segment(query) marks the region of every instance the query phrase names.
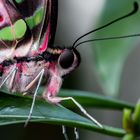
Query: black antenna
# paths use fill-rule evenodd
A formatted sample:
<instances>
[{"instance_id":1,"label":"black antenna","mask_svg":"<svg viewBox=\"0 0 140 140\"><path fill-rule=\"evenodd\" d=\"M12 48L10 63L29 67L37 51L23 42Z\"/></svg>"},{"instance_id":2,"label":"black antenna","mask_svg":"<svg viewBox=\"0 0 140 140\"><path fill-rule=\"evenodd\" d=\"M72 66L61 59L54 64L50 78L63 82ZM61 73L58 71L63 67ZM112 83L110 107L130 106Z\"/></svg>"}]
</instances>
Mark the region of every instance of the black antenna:
<instances>
[{"instance_id":1,"label":"black antenna","mask_svg":"<svg viewBox=\"0 0 140 140\"><path fill-rule=\"evenodd\" d=\"M99 30L104 28L116 22L128 17L136 13L137 12L139 7L137 2L134 2L133 8L134 7L132 11L129 13L125 15L110 22L102 26L87 33L83 35L77 39L76 40L73 44L72 47L78 46L76 44L79 40L88 35Z\"/></svg>"},{"instance_id":2,"label":"black antenna","mask_svg":"<svg viewBox=\"0 0 140 140\"><path fill-rule=\"evenodd\" d=\"M97 38L89 40L83 41L74 46L76 48L80 45L91 42L98 41L104 41L118 39L122 39L126 38L139 37L140 36L140 32L139 34L135 34L123 36L113 37Z\"/></svg>"}]
</instances>

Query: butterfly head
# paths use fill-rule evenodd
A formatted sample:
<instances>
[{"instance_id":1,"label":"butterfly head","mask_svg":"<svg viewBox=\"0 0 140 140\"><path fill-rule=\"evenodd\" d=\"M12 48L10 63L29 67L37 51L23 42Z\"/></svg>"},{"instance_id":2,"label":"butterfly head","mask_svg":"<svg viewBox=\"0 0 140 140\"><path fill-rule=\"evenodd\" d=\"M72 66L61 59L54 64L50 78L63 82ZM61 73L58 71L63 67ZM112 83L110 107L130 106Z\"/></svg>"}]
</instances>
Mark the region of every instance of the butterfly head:
<instances>
[{"instance_id":1,"label":"butterfly head","mask_svg":"<svg viewBox=\"0 0 140 140\"><path fill-rule=\"evenodd\" d=\"M61 76L64 76L70 73L76 69L79 65L81 61L81 58L79 52L75 49L77 48L71 47L63 47L55 46L51 48L46 49L48 50L46 51L42 54L41 53L41 57L46 60L47 63L49 60L51 68L55 69L54 68L55 65L55 67Z\"/></svg>"},{"instance_id":2,"label":"butterfly head","mask_svg":"<svg viewBox=\"0 0 140 140\"><path fill-rule=\"evenodd\" d=\"M57 64L59 68L60 70L61 68L61 75L64 76L68 74L74 70L79 66L81 59L79 52L74 48L70 47L72 48L66 48L63 50L59 56L57 63Z\"/></svg>"},{"instance_id":3,"label":"butterfly head","mask_svg":"<svg viewBox=\"0 0 140 140\"><path fill-rule=\"evenodd\" d=\"M86 40L82 41L82 39L83 39L89 35L99 30L103 29L108 26L114 23L130 16L134 14L138 11L138 3L136 2L134 2L133 10L125 15L118 18L102 26L90 31L85 34L84 34L75 40L72 46L73 47L65 48L66 47L62 48L61 47L55 48L49 48L52 49L51 52L54 55L56 52L57 56L55 60L57 68L60 73L61 76L64 76L68 74L74 70L79 66L80 62L81 61L79 52L75 49L78 47L82 45L83 44L96 41L103 40L107 40L123 38L138 36L140 35L138 34L137 34L126 36L115 37L101 38L97 38L89 40ZM47 50L49 50L48 48Z\"/></svg>"}]
</instances>

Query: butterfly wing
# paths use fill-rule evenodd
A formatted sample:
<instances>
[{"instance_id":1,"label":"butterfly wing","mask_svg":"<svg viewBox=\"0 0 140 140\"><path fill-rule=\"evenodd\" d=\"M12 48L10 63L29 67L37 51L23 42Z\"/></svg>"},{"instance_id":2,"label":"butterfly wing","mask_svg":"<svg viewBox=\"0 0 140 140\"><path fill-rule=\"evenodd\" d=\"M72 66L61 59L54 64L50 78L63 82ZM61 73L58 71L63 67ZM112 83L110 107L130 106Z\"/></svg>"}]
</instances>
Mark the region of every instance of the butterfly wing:
<instances>
[{"instance_id":1,"label":"butterfly wing","mask_svg":"<svg viewBox=\"0 0 140 140\"><path fill-rule=\"evenodd\" d=\"M52 47L54 43L55 35L57 24L58 10L58 0L52 0L52 4L50 5L52 5L51 9L50 24L51 25L50 29L51 27L50 32L50 38L49 42L48 47Z\"/></svg>"},{"instance_id":2,"label":"butterfly wing","mask_svg":"<svg viewBox=\"0 0 140 140\"><path fill-rule=\"evenodd\" d=\"M16 0L13 0L14 3L21 14L24 18L27 24L31 31L33 38L33 43L29 53L30 54L32 55L38 53L43 52L47 49L48 45L50 47L52 47L54 40L55 32L56 28L57 16L57 11L58 1L56 0L24 0L20 1Z\"/></svg>"},{"instance_id":3,"label":"butterfly wing","mask_svg":"<svg viewBox=\"0 0 140 140\"><path fill-rule=\"evenodd\" d=\"M48 48L46 47L52 47L53 45L56 27L57 17L57 5L58 1L56 0L0 0L0 62L4 61L6 59L11 59L16 56L17 57L25 56L43 52Z\"/></svg>"},{"instance_id":4,"label":"butterfly wing","mask_svg":"<svg viewBox=\"0 0 140 140\"><path fill-rule=\"evenodd\" d=\"M13 5L10 1L6 0L0 0L0 61L1 63L4 59L11 58L12 58L14 50L16 49L18 45L17 44L22 41L23 39L26 45L28 39L29 41L31 38L31 34L27 32L29 31L26 22L22 19L22 15L18 12L17 13L17 8L13 6ZM20 29L19 31L19 27Z\"/></svg>"}]
</instances>

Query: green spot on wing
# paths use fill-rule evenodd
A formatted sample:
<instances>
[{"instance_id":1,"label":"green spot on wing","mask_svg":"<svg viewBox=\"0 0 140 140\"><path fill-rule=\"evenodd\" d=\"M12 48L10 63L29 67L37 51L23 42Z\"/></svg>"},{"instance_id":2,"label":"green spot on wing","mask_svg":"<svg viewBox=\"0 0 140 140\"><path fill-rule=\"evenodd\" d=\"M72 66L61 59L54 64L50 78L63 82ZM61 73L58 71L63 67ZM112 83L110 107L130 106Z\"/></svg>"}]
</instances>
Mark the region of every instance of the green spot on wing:
<instances>
[{"instance_id":1,"label":"green spot on wing","mask_svg":"<svg viewBox=\"0 0 140 140\"><path fill-rule=\"evenodd\" d=\"M43 7L39 9L34 13L34 15L33 16L26 18L26 21L28 25L30 28L31 29L32 29L39 24L40 24L43 18L44 14L44 8Z\"/></svg>"},{"instance_id":2,"label":"green spot on wing","mask_svg":"<svg viewBox=\"0 0 140 140\"><path fill-rule=\"evenodd\" d=\"M21 3L25 0L16 0L17 3Z\"/></svg>"},{"instance_id":3,"label":"green spot on wing","mask_svg":"<svg viewBox=\"0 0 140 140\"><path fill-rule=\"evenodd\" d=\"M14 30L15 29L16 38L18 38L18 39L23 37L24 36L27 29L27 27L25 21L21 19L22 20L19 20L16 22L14 28L15 26ZM20 30L19 31L19 29L20 29Z\"/></svg>"},{"instance_id":4,"label":"green spot on wing","mask_svg":"<svg viewBox=\"0 0 140 140\"><path fill-rule=\"evenodd\" d=\"M27 28L26 24L24 20L20 19L21 20L17 20L13 25L14 26L9 26L4 28L0 30L0 40L2 40L13 41L13 40L22 38L25 34Z\"/></svg>"}]
</instances>

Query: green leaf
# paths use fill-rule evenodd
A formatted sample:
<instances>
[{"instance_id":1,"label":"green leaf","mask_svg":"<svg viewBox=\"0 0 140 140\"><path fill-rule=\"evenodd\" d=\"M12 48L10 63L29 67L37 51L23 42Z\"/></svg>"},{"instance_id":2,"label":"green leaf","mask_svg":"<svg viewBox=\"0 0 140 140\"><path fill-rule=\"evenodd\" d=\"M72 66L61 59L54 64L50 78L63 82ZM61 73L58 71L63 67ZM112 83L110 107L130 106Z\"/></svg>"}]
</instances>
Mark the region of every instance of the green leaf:
<instances>
[{"instance_id":1,"label":"green leaf","mask_svg":"<svg viewBox=\"0 0 140 140\"><path fill-rule=\"evenodd\" d=\"M104 125L104 127L103 129L96 126L92 121L73 112L63 107L50 104L49 104L45 101L42 99L36 99L35 107L34 108L31 121L34 122L55 124L58 125L62 125L62 124L67 126L78 127L82 128L87 129L109 135L120 137L124 136L125 132L123 129L110 127ZM0 126L12 124L17 123L24 123L28 116L32 100L32 98L27 96L16 95L6 94L2 92L0 94ZM68 91L68 93L76 93L76 91ZM63 93L67 94L67 90L64 90Z\"/></svg>"},{"instance_id":2,"label":"green leaf","mask_svg":"<svg viewBox=\"0 0 140 140\"><path fill-rule=\"evenodd\" d=\"M135 38L120 39L114 40L102 41L94 42L94 43L92 47L93 51L95 54L94 61L95 59L95 66L94 66L97 72L97 74L103 90L105 94L115 97L117 97L119 93L120 84L121 76L124 64L128 55L134 47L138 44L139 40L139 37L133 37ZM95 36L93 38L111 37L128 35L133 34L140 33L140 26L139 28L140 22L140 12L139 9L137 13L111 25L108 27L97 32ZM99 27L106 24L113 20L123 16L129 13L133 10L133 0L111 0L107 0L100 19L98 26ZM140 1L137 1L139 4L140 5Z\"/></svg>"},{"instance_id":3,"label":"green leaf","mask_svg":"<svg viewBox=\"0 0 140 140\"><path fill-rule=\"evenodd\" d=\"M10 124L14 123L23 122L27 119L29 112L31 106L32 98L23 96L6 94L1 93L0 100L0 125ZM48 103L42 99L37 99L36 102L36 104L34 108L32 117L31 121L38 121L38 122L42 121L44 122L46 118L46 121L50 121L50 122L54 120L57 122L58 121L63 122L67 122L71 121L72 123L76 123L76 121L81 121L89 123L90 122L91 124L91 121L65 108L61 107L51 104Z\"/></svg>"}]
</instances>

